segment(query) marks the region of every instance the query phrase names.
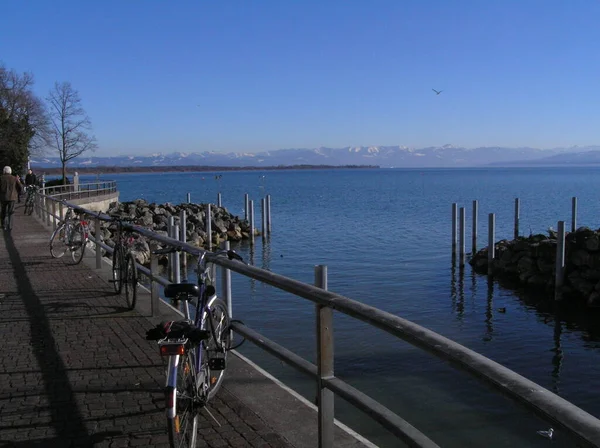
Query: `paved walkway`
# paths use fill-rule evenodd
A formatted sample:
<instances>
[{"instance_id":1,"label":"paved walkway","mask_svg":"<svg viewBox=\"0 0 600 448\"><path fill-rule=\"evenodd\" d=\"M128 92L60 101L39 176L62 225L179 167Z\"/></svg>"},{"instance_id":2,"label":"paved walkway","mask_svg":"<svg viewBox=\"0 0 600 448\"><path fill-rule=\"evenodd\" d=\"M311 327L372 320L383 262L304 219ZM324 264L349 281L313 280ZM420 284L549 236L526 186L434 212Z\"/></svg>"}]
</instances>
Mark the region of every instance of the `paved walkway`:
<instances>
[{"instance_id":1,"label":"paved walkway","mask_svg":"<svg viewBox=\"0 0 600 448\"><path fill-rule=\"evenodd\" d=\"M12 231L0 233L0 334L2 338L0 358L0 447L168 447L162 388L164 381L164 368L155 343L145 340L145 331L153 325L148 319L124 308L125 299L112 293L112 285L85 264L71 266L66 259L51 259L48 245L49 231L33 217L24 217L22 205L17 204ZM218 426L209 416L202 415L199 447L288 447L292 446L227 389L223 389L211 405L211 410L222 426Z\"/></svg>"}]
</instances>

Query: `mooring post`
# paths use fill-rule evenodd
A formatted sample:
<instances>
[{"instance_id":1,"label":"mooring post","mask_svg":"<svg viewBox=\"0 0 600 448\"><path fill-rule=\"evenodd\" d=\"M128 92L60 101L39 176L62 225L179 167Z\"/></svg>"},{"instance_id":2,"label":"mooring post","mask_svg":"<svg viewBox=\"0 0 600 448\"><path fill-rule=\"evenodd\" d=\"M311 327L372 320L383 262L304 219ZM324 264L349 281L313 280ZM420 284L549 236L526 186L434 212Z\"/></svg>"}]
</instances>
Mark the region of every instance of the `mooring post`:
<instances>
[{"instance_id":1,"label":"mooring post","mask_svg":"<svg viewBox=\"0 0 600 448\"><path fill-rule=\"evenodd\" d=\"M232 318L232 303L231 280L231 271L225 267L221 267L221 275L222 273L221 282L221 296L226 302L229 315L230 319ZM223 241L220 245L221 249L228 250L230 249L230 241Z\"/></svg>"},{"instance_id":2,"label":"mooring post","mask_svg":"<svg viewBox=\"0 0 600 448\"><path fill-rule=\"evenodd\" d=\"M261 226L262 238L264 239L266 236L266 199L262 197L261 202Z\"/></svg>"},{"instance_id":3,"label":"mooring post","mask_svg":"<svg viewBox=\"0 0 600 448\"><path fill-rule=\"evenodd\" d=\"M222 207L222 203L221 201L222 199L220 191L217 195L217 205L218 207Z\"/></svg>"},{"instance_id":4,"label":"mooring post","mask_svg":"<svg viewBox=\"0 0 600 448\"><path fill-rule=\"evenodd\" d=\"M254 242L254 204L253 200L249 200L249 207L248 212L249 216L250 232L250 243L253 244Z\"/></svg>"},{"instance_id":5,"label":"mooring post","mask_svg":"<svg viewBox=\"0 0 600 448\"><path fill-rule=\"evenodd\" d=\"M180 283L181 281L180 257L180 252L173 252L174 257L173 258L174 262L173 271L174 271L173 280L174 283ZM173 238L179 241L180 233L179 225L173 225Z\"/></svg>"},{"instance_id":6,"label":"mooring post","mask_svg":"<svg viewBox=\"0 0 600 448\"><path fill-rule=\"evenodd\" d=\"M244 196L244 218L247 222L249 218L249 197L247 193Z\"/></svg>"},{"instance_id":7,"label":"mooring post","mask_svg":"<svg viewBox=\"0 0 600 448\"><path fill-rule=\"evenodd\" d=\"M317 383L318 429L318 448L328 448L334 446L334 394L323 385L323 381L334 377L334 351L333 328L333 310L329 307L318 304L316 305L317 357L318 374ZM319 265L315 267L315 286L327 290L327 266Z\"/></svg>"},{"instance_id":8,"label":"mooring post","mask_svg":"<svg viewBox=\"0 0 600 448\"><path fill-rule=\"evenodd\" d=\"M453 203L452 206L452 256L454 257L456 256L457 244L457 203Z\"/></svg>"},{"instance_id":9,"label":"mooring post","mask_svg":"<svg viewBox=\"0 0 600 448\"><path fill-rule=\"evenodd\" d=\"M565 221L558 221L557 240L556 258L555 279L555 300L560 300L562 297L562 288L564 279L565 257Z\"/></svg>"},{"instance_id":10,"label":"mooring post","mask_svg":"<svg viewBox=\"0 0 600 448\"><path fill-rule=\"evenodd\" d=\"M493 271L493 263L495 256L495 214L490 212L489 216L488 231L488 275L491 275Z\"/></svg>"},{"instance_id":11,"label":"mooring post","mask_svg":"<svg viewBox=\"0 0 600 448\"><path fill-rule=\"evenodd\" d=\"M270 235L271 231L271 198L270 194L266 196L266 200L267 220L267 231Z\"/></svg>"},{"instance_id":12,"label":"mooring post","mask_svg":"<svg viewBox=\"0 0 600 448\"><path fill-rule=\"evenodd\" d=\"M519 231L520 211L520 202L519 198L515 198L515 207L514 228L514 239L517 239L519 235Z\"/></svg>"},{"instance_id":13,"label":"mooring post","mask_svg":"<svg viewBox=\"0 0 600 448\"><path fill-rule=\"evenodd\" d=\"M158 264L158 255L153 254L151 250L150 254L151 268L151 316L153 317L158 316L159 312L159 284L157 279L159 275Z\"/></svg>"},{"instance_id":14,"label":"mooring post","mask_svg":"<svg viewBox=\"0 0 600 448\"><path fill-rule=\"evenodd\" d=\"M101 220L97 215L94 222L95 232L94 239L95 237L96 265L96 269L102 269L102 250L101 245L102 239Z\"/></svg>"},{"instance_id":15,"label":"mooring post","mask_svg":"<svg viewBox=\"0 0 600 448\"><path fill-rule=\"evenodd\" d=\"M571 231L574 232L576 231L577 219L577 197L572 197L572 214L571 227Z\"/></svg>"},{"instance_id":16,"label":"mooring post","mask_svg":"<svg viewBox=\"0 0 600 448\"><path fill-rule=\"evenodd\" d=\"M473 208L472 231L472 253L473 257L476 254L477 250L477 245L478 211L478 202L477 200L473 200Z\"/></svg>"},{"instance_id":17,"label":"mooring post","mask_svg":"<svg viewBox=\"0 0 600 448\"><path fill-rule=\"evenodd\" d=\"M206 209L206 230L208 242L208 250L211 251L212 249L212 222L211 205L212 204L208 203Z\"/></svg>"},{"instance_id":18,"label":"mooring post","mask_svg":"<svg viewBox=\"0 0 600 448\"><path fill-rule=\"evenodd\" d=\"M191 195L188 191L187 196L187 203L191 203Z\"/></svg>"},{"instance_id":19,"label":"mooring post","mask_svg":"<svg viewBox=\"0 0 600 448\"><path fill-rule=\"evenodd\" d=\"M188 242L187 241L187 219L185 210L180 210L180 236L179 240L184 243ZM184 278L187 279L187 253L183 251L178 255L181 260L181 269L183 273Z\"/></svg>"},{"instance_id":20,"label":"mooring post","mask_svg":"<svg viewBox=\"0 0 600 448\"><path fill-rule=\"evenodd\" d=\"M464 268L465 260L465 234L466 230L465 215L465 208L460 206L459 231L459 239L460 237L459 244L459 266Z\"/></svg>"}]
</instances>

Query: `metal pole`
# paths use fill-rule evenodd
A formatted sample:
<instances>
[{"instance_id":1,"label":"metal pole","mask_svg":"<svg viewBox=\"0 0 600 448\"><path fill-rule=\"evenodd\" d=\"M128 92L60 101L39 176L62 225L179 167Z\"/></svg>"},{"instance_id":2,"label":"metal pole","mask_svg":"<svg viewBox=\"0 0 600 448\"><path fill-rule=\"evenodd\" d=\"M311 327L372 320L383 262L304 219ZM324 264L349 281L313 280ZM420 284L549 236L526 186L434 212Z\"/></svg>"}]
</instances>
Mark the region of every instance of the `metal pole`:
<instances>
[{"instance_id":1,"label":"metal pole","mask_svg":"<svg viewBox=\"0 0 600 448\"><path fill-rule=\"evenodd\" d=\"M222 207L222 203L221 201L222 199L220 191L217 195L217 205L218 207Z\"/></svg>"},{"instance_id":2,"label":"metal pole","mask_svg":"<svg viewBox=\"0 0 600 448\"><path fill-rule=\"evenodd\" d=\"M571 231L574 232L576 231L577 219L577 197L572 197L572 216L571 227Z\"/></svg>"},{"instance_id":3,"label":"metal pole","mask_svg":"<svg viewBox=\"0 0 600 448\"><path fill-rule=\"evenodd\" d=\"M254 242L254 205L253 200L249 200L249 210L248 210L250 229L250 243L253 244Z\"/></svg>"},{"instance_id":4,"label":"metal pole","mask_svg":"<svg viewBox=\"0 0 600 448\"><path fill-rule=\"evenodd\" d=\"M267 221L267 231L270 235L271 231L271 197L269 193L266 198Z\"/></svg>"},{"instance_id":5,"label":"metal pole","mask_svg":"<svg viewBox=\"0 0 600 448\"><path fill-rule=\"evenodd\" d=\"M244 196L244 213L245 213L244 218L247 222L249 218L249 197L247 193Z\"/></svg>"},{"instance_id":6,"label":"metal pole","mask_svg":"<svg viewBox=\"0 0 600 448\"><path fill-rule=\"evenodd\" d=\"M493 261L495 257L495 216L494 212L489 214L488 231L488 275L491 275L493 270Z\"/></svg>"},{"instance_id":7,"label":"metal pole","mask_svg":"<svg viewBox=\"0 0 600 448\"><path fill-rule=\"evenodd\" d=\"M514 229L514 239L517 239L519 236L519 231L520 211L520 202L519 198L515 198L515 204Z\"/></svg>"},{"instance_id":8,"label":"metal pole","mask_svg":"<svg viewBox=\"0 0 600 448\"><path fill-rule=\"evenodd\" d=\"M189 193L187 193L187 203L191 203L191 194Z\"/></svg>"},{"instance_id":9,"label":"metal pole","mask_svg":"<svg viewBox=\"0 0 600 448\"><path fill-rule=\"evenodd\" d=\"M180 255L179 253L175 252L173 259L174 263L173 268L173 283L181 283ZM180 232L179 225L173 225L173 238L179 241Z\"/></svg>"},{"instance_id":10,"label":"metal pole","mask_svg":"<svg viewBox=\"0 0 600 448\"><path fill-rule=\"evenodd\" d=\"M266 199L262 197L261 202L261 227L262 237L265 238L266 236Z\"/></svg>"},{"instance_id":11,"label":"metal pole","mask_svg":"<svg viewBox=\"0 0 600 448\"><path fill-rule=\"evenodd\" d=\"M52 213L53 229L55 229L57 228L56 211L56 202L54 201L52 201Z\"/></svg>"},{"instance_id":12,"label":"metal pole","mask_svg":"<svg viewBox=\"0 0 600 448\"><path fill-rule=\"evenodd\" d=\"M102 239L101 222L99 218L100 217L96 217L94 222L95 232L94 238L95 238L96 263L96 269L102 269L102 249L100 245Z\"/></svg>"},{"instance_id":13,"label":"metal pole","mask_svg":"<svg viewBox=\"0 0 600 448\"><path fill-rule=\"evenodd\" d=\"M169 252L168 256L168 278L170 282L174 282L174 271L173 267L174 263L174 254ZM174 217L169 215L167 223L167 231L168 237L173 238Z\"/></svg>"},{"instance_id":14,"label":"metal pole","mask_svg":"<svg viewBox=\"0 0 600 448\"><path fill-rule=\"evenodd\" d=\"M187 219L185 210L180 210L180 229L181 231L179 240L185 243L187 242ZM187 280L187 254L183 251L178 255L181 260L181 266L183 274L183 278Z\"/></svg>"},{"instance_id":15,"label":"metal pole","mask_svg":"<svg viewBox=\"0 0 600 448\"><path fill-rule=\"evenodd\" d=\"M159 276L158 267L158 256L151 253L150 255L151 261L151 316L154 317L159 314L159 283L155 279Z\"/></svg>"},{"instance_id":16,"label":"metal pole","mask_svg":"<svg viewBox=\"0 0 600 448\"><path fill-rule=\"evenodd\" d=\"M52 201L45 197L44 200L45 217L46 225L49 226L51 225L51 218L50 209Z\"/></svg>"},{"instance_id":17,"label":"metal pole","mask_svg":"<svg viewBox=\"0 0 600 448\"><path fill-rule=\"evenodd\" d=\"M477 251L477 245L478 211L478 201L474 199L473 204L473 210L472 233L472 254L475 255Z\"/></svg>"},{"instance_id":18,"label":"metal pole","mask_svg":"<svg viewBox=\"0 0 600 448\"><path fill-rule=\"evenodd\" d=\"M207 203L206 216L206 223L205 221L208 244L207 246L209 251L212 250L212 224L211 205Z\"/></svg>"},{"instance_id":19,"label":"metal pole","mask_svg":"<svg viewBox=\"0 0 600 448\"><path fill-rule=\"evenodd\" d=\"M556 258L555 281L555 300L559 300L562 298L561 289L563 285L564 276L565 260L565 221L558 221L557 241Z\"/></svg>"},{"instance_id":20,"label":"metal pole","mask_svg":"<svg viewBox=\"0 0 600 448\"><path fill-rule=\"evenodd\" d=\"M58 216L59 216L58 220L59 222L63 219L64 215L64 206L62 202L60 203L59 204L59 212Z\"/></svg>"},{"instance_id":21,"label":"metal pole","mask_svg":"<svg viewBox=\"0 0 600 448\"><path fill-rule=\"evenodd\" d=\"M317 354L317 361L318 373L317 386L318 426L319 448L329 448L334 446L334 394L323 385L323 380L333 378L334 376L334 351L333 328L333 310L330 308L317 303L316 308ZM315 286L327 290L327 266L317 265L315 268Z\"/></svg>"},{"instance_id":22,"label":"metal pole","mask_svg":"<svg viewBox=\"0 0 600 448\"><path fill-rule=\"evenodd\" d=\"M457 203L453 203L452 206L452 256L454 257L456 256L457 244Z\"/></svg>"},{"instance_id":23,"label":"metal pole","mask_svg":"<svg viewBox=\"0 0 600 448\"><path fill-rule=\"evenodd\" d=\"M232 303L231 280L231 272L228 268L221 267L221 275L222 273L221 282L221 296L226 302L229 315L230 319L232 318ZM223 241L220 245L221 249L228 250L230 249L230 241Z\"/></svg>"},{"instance_id":24,"label":"metal pole","mask_svg":"<svg viewBox=\"0 0 600 448\"><path fill-rule=\"evenodd\" d=\"M465 233L466 229L465 216L465 208L460 206L459 230L459 239L460 237L459 246L460 244L459 251L460 256L459 261L459 266L463 267L465 263Z\"/></svg>"}]
</instances>

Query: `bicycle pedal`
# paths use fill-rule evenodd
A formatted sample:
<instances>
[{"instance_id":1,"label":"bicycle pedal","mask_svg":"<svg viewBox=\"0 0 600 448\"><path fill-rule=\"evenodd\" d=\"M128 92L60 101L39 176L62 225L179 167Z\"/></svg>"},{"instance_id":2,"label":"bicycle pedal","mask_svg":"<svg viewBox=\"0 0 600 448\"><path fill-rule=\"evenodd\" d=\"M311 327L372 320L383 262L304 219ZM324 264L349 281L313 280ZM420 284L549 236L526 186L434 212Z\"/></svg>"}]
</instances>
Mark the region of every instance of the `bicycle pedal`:
<instances>
[{"instance_id":1,"label":"bicycle pedal","mask_svg":"<svg viewBox=\"0 0 600 448\"><path fill-rule=\"evenodd\" d=\"M210 369L213 370L224 370L226 367L226 362L225 358L210 358L208 364Z\"/></svg>"}]
</instances>

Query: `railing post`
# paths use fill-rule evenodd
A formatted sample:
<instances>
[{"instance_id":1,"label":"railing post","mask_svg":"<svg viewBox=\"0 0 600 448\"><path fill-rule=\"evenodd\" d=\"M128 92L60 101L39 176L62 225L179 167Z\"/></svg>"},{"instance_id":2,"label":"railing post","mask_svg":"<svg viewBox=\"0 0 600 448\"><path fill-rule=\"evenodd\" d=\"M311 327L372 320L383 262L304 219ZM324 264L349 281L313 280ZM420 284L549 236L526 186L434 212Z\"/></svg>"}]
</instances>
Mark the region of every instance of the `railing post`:
<instances>
[{"instance_id":1,"label":"railing post","mask_svg":"<svg viewBox=\"0 0 600 448\"><path fill-rule=\"evenodd\" d=\"M59 215L58 221L61 221L65 215L64 208L64 206L62 202L60 202L59 205L59 210L58 217Z\"/></svg>"},{"instance_id":2,"label":"railing post","mask_svg":"<svg viewBox=\"0 0 600 448\"><path fill-rule=\"evenodd\" d=\"M180 255L177 251L172 254L174 255L173 259L174 263L173 268L173 283L180 283L181 281L180 259ZM180 235L179 234L180 232L179 225L173 225L173 239L179 240Z\"/></svg>"},{"instance_id":3,"label":"railing post","mask_svg":"<svg viewBox=\"0 0 600 448\"><path fill-rule=\"evenodd\" d=\"M577 197L572 197L572 214L571 227L571 231L574 232L576 231L577 219Z\"/></svg>"},{"instance_id":4,"label":"railing post","mask_svg":"<svg viewBox=\"0 0 600 448\"><path fill-rule=\"evenodd\" d=\"M477 200L473 200L473 209L472 232L472 255L475 255L477 251L477 245L478 211L478 202Z\"/></svg>"},{"instance_id":5,"label":"railing post","mask_svg":"<svg viewBox=\"0 0 600 448\"><path fill-rule=\"evenodd\" d=\"M45 218L46 224L47 226L51 226L51 217L50 208L53 201L45 197L44 200L44 204L45 204L44 208L45 212Z\"/></svg>"},{"instance_id":6,"label":"railing post","mask_svg":"<svg viewBox=\"0 0 600 448\"><path fill-rule=\"evenodd\" d=\"M514 239L516 240L519 236L519 231L520 211L520 202L519 198L515 198L515 203L514 230Z\"/></svg>"},{"instance_id":7,"label":"railing post","mask_svg":"<svg viewBox=\"0 0 600 448\"><path fill-rule=\"evenodd\" d=\"M159 283L155 279L159 276L158 261L158 256L151 253L150 255L151 261L151 316L154 317L159 314Z\"/></svg>"},{"instance_id":8,"label":"railing post","mask_svg":"<svg viewBox=\"0 0 600 448\"><path fill-rule=\"evenodd\" d=\"M57 227L56 212L57 214L56 207L56 201L52 201L52 217L53 229L55 230Z\"/></svg>"},{"instance_id":9,"label":"railing post","mask_svg":"<svg viewBox=\"0 0 600 448\"><path fill-rule=\"evenodd\" d=\"M221 267L221 275L222 273L221 282L221 296L226 302L229 315L230 319L232 318L232 302L231 279L231 272L228 268ZM230 241L223 241L220 245L221 249L228 250L230 249Z\"/></svg>"},{"instance_id":10,"label":"railing post","mask_svg":"<svg viewBox=\"0 0 600 448\"><path fill-rule=\"evenodd\" d=\"M167 257L168 259L168 265L167 270L168 274L168 278L170 282L174 282L174 271L173 267L175 254L170 252ZM169 215L167 223L167 233L168 237L173 238L174 217Z\"/></svg>"},{"instance_id":11,"label":"railing post","mask_svg":"<svg viewBox=\"0 0 600 448\"><path fill-rule=\"evenodd\" d=\"M95 233L95 240L96 262L96 269L102 269L102 251L101 245L102 240L101 221L97 216L94 221Z\"/></svg>"},{"instance_id":12,"label":"railing post","mask_svg":"<svg viewBox=\"0 0 600 448\"><path fill-rule=\"evenodd\" d=\"M187 219L185 210L180 210L180 239L183 243L187 243ZM184 278L187 279L187 253L182 251L179 255L181 259L181 269L184 274Z\"/></svg>"},{"instance_id":13,"label":"railing post","mask_svg":"<svg viewBox=\"0 0 600 448\"><path fill-rule=\"evenodd\" d=\"M211 207L210 203L208 203L206 209L206 222L205 222L208 241L208 246L207 246L209 251L212 250L212 220Z\"/></svg>"},{"instance_id":14,"label":"railing post","mask_svg":"<svg viewBox=\"0 0 600 448\"><path fill-rule=\"evenodd\" d=\"M457 203L453 203L452 206L452 254L453 258L456 257L457 243Z\"/></svg>"},{"instance_id":15,"label":"railing post","mask_svg":"<svg viewBox=\"0 0 600 448\"><path fill-rule=\"evenodd\" d=\"M245 194L244 195L244 214L245 212L244 218L247 222L249 218L249 197L247 193Z\"/></svg>"},{"instance_id":16,"label":"railing post","mask_svg":"<svg viewBox=\"0 0 600 448\"><path fill-rule=\"evenodd\" d=\"M267 231L270 235L271 231L271 197L269 193L266 198L267 221Z\"/></svg>"},{"instance_id":17,"label":"railing post","mask_svg":"<svg viewBox=\"0 0 600 448\"><path fill-rule=\"evenodd\" d=\"M222 197L220 191L217 195L217 205L218 207L222 207Z\"/></svg>"},{"instance_id":18,"label":"railing post","mask_svg":"<svg viewBox=\"0 0 600 448\"><path fill-rule=\"evenodd\" d=\"M333 378L334 374L333 311L330 307L317 304L316 309L317 353L317 359L318 375L317 382L318 430L318 448L330 448L334 446L334 393L323 386L323 380ZM327 290L327 266L319 265L315 267L315 286Z\"/></svg>"},{"instance_id":19,"label":"railing post","mask_svg":"<svg viewBox=\"0 0 600 448\"><path fill-rule=\"evenodd\" d=\"M459 266L464 268L465 260L465 238L466 226L465 219L466 219L465 212L465 208L460 206L459 229Z\"/></svg>"},{"instance_id":20,"label":"railing post","mask_svg":"<svg viewBox=\"0 0 600 448\"><path fill-rule=\"evenodd\" d=\"M495 214L490 212L488 223L488 275L491 275L493 270L493 263L495 256Z\"/></svg>"},{"instance_id":21,"label":"railing post","mask_svg":"<svg viewBox=\"0 0 600 448\"><path fill-rule=\"evenodd\" d=\"M250 228L250 243L253 244L254 242L254 204L253 200L249 200L249 207L248 211Z\"/></svg>"},{"instance_id":22,"label":"railing post","mask_svg":"<svg viewBox=\"0 0 600 448\"><path fill-rule=\"evenodd\" d=\"M560 300L562 297L562 293L561 289L563 285L564 278L565 258L565 221L558 221L557 240L556 258L555 277L555 300Z\"/></svg>"}]
</instances>

